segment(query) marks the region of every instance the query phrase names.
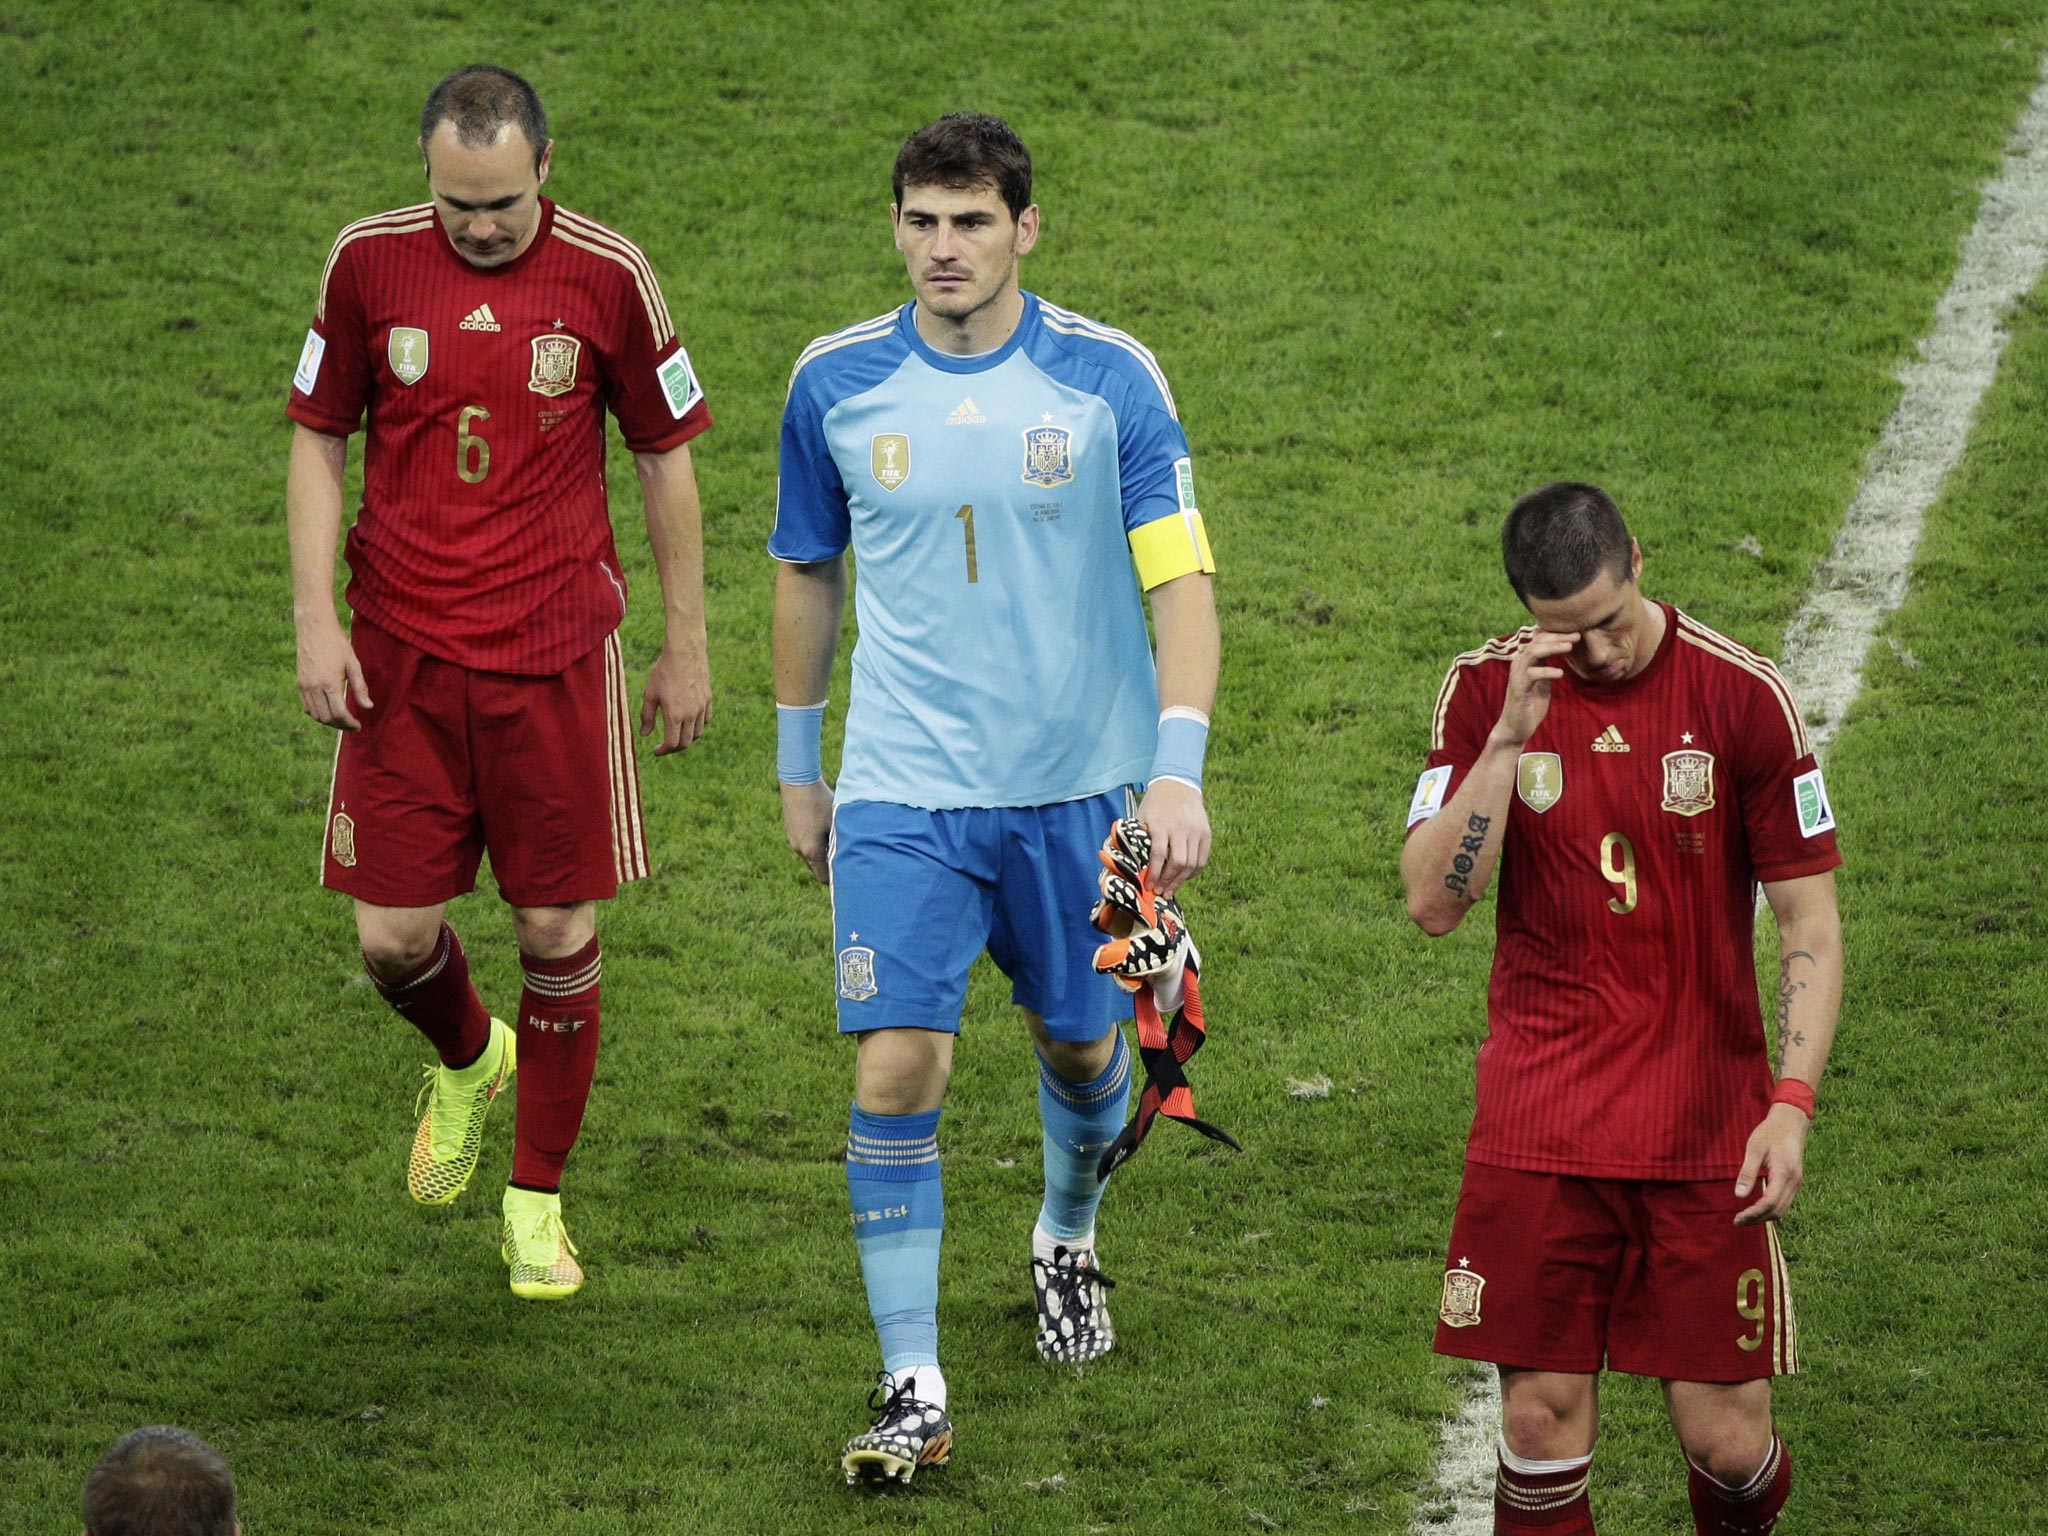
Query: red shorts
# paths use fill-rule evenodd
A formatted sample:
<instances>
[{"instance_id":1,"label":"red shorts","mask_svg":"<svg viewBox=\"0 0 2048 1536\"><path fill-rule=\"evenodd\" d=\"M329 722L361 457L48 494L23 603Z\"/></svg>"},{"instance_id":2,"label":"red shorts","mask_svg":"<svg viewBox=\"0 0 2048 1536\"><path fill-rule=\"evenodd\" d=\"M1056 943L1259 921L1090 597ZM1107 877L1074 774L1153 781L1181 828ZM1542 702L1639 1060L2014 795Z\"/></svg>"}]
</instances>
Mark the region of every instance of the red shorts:
<instances>
[{"instance_id":1,"label":"red shorts","mask_svg":"<svg viewBox=\"0 0 2048 1536\"><path fill-rule=\"evenodd\" d=\"M558 906L611 897L621 882L645 876L647 865L622 654L616 634L555 676L533 677L471 670L429 655L358 617L350 635L375 708L353 710L364 724L359 732L341 734L329 809L322 883L378 906L432 907L473 889L481 857L487 849L502 897L516 906Z\"/></svg>"},{"instance_id":2,"label":"red shorts","mask_svg":"<svg viewBox=\"0 0 2048 1536\"><path fill-rule=\"evenodd\" d=\"M1775 1222L1736 1227L1733 1216L1752 1201L1735 1198L1732 1178L1701 1182L1629 1181L1532 1172L1467 1162L1455 1216L1435 1342L1438 1353L1523 1368L1590 1375L1602 1368L1671 1380L1736 1383L1797 1370L1796 1324Z\"/></svg>"}]
</instances>

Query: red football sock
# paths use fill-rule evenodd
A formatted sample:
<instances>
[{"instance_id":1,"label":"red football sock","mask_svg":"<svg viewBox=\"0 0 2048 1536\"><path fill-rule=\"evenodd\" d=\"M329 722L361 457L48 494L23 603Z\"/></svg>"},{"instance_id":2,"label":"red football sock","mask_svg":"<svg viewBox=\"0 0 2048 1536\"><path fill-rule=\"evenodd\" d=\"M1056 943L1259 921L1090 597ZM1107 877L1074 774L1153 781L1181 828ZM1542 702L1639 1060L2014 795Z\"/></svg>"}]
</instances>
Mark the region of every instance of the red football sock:
<instances>
[{"instance_id":1,"label":"red football sock","mask_svg":"<svg viewBox=\"0 0 2048 1536\"><path fill-rule=\"evenodd\" d=\"M1698 1536L1769 1536L1789 1495L1792 1480L1791 1457L1781 1438L1774 1433L1765 1461L1751 1480L1739 1488L1728 1488L1689 1462L1688 1491Z\"/></svg>"},{"instance_id":2,"label":"red football sock","mask_svg":"<svg viewBox=\"0 0 2048 1536\"><path fill-rule=\"evenodd\" d=\"M518 1036L518 1083L512 1184L551 1192L559 1187L564 1164L580 1133L599 1046L601 958L595 935L581 950L561 959L542 959L522 952L525 986L521 997Z\"/></svg>"},{"instance_id":3,"label":"red football sock","mask_svg":"<svg viewBox=\"0 0 2048 1536\"><path fill-rule=\"evenodd\" d=\"M1523 1471L1510 1466L1504 1456L1498 1459L1493 1528L1496 1536L1523 1536L1526 1532L1544 1536L1596 1536L1587 1492L1591 1458L1588 1454L1557 1470Z\"/></svg>"},{"instance_id":4,"label":"red football sock","mask_svg":"<svg viewBox=\"0 0 2048 1536\"><path fill-rule=\"evenodd\" d=\"M395 982L386 982L364 963L379 994L430 1041L445 1066L458 1069L475 1061L489 1041L490 1020L472 985L466 955L454 930L444 921L435 950L419 967Z\"/></svg>"}]
</instances>

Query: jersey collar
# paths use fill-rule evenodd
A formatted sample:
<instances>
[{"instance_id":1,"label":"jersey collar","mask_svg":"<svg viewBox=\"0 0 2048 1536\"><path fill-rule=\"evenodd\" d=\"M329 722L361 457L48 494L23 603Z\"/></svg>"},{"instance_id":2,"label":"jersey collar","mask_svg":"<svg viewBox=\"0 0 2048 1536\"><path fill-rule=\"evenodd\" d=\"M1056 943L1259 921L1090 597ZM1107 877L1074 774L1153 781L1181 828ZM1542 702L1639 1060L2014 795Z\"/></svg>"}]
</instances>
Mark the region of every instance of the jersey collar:
<instances>
[{"instance_id":1,"label":"jersey collar","mask_svg":"<svg viewBox=\"0 0 2048 1536\"><path fill-rule=\"evenodd\" d=\"M544 243L549 239L555 219L556 203L544 195L539 199L540 216L533 239L522 253L511 261L492 268L477 267L465 260L448 239L445 231L436 222L435 231L438 244L450 262L470 276L490 280L519 270L532 261Z\"/></svg>"},{"instance_id":2,"label":"jersey collar","mask_svg":"<svg viewBox=\"0 0 2048 1536\"><path fill-rule=\"evenodd\" d=\"M899 329L913 352L933 368L953 374L974 374L990 370L1007 360L1022 345L1028 331L1037 323L1039 304L1036 294L1022 290L1023 305L1017 326L1003 344L989 352L963 357L941 352L929 346L918 333L915 322L915 300L906 303L899 312Z\"/></svg>"}]
</instances>

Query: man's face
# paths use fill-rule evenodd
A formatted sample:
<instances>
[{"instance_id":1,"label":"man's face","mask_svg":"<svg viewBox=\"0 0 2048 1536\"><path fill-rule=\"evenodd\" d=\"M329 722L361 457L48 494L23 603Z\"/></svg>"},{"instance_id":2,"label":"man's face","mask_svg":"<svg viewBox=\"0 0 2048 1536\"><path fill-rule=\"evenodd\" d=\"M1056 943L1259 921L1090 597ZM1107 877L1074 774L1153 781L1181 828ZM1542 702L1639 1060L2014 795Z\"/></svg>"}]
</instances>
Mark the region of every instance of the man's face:
<instances>
[{"instance_id":1,"label":"man's face","mask_svg":"<svg viewBox=\"0 0 2048 1536\"><path fill-rule=\"evenodd\" d=\"M1579 639L1565 660L1575 674L1595 684L1616 684L1634 675L1648 661L1655 637L1648 604L1640 590L1641 553L1634 540L1630 544L1630 576L1624 581L1606 569L1581 591L1561 599L1526 599L1526 605L1542 630L1559 634L1578 633Z\"/></svg>"},{"instance_id":2,"label":"man's face","mask_svg":"<svg viewBox=\"0 0 2048 1536\"><path fill-rule=\"evenodd\" d=\"M1034 246L1038 231L1038 210L1034 204L1014 219L995 187L951 188L940 186L906 186L901 203L891 207L896 246L903 258L919 304L931 314L962 322L1014 287L1018 259Z\"/></svg>"},{"instance_id":3,"label":"man's face","mask_svg":"<svg viewBox=\"0 0 2048 1536\"><path fill-rule=\"evenodd\" d=\"M478 148L461 143L452 120L444 119L421 144L430 191L446 236L459 254L474 266L488 268L503 265L526 251L538 229L540 188L548 176L552 144L544 148L537 168L532 146L517 124L506 124L489 146Z\"/></svg>"}]
</instances>

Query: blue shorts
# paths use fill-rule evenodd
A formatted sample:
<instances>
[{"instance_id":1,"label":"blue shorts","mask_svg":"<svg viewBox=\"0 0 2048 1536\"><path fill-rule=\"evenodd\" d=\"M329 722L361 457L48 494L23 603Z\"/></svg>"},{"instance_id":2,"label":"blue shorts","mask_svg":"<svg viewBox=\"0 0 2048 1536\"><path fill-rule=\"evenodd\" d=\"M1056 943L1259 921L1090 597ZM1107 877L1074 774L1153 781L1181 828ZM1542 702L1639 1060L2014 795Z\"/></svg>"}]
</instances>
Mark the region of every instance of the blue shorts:
<instances>
[{"instance_id":1,"label":"blue shorts","mask_svg":"<svg viewBox=\"0 0 2048 1536\"><path fill-rule=\"evenodd\" d=\"M1088 919L1101 867L1096 855L1114 820L1129 813L1129 792L1119 790L1042 807L927 810L886 802L858 801L835 807L831 855L839 1029L846 1034L899 1026L957 1033L972 963L984 948L1012 983L1012 1001L1040 1015L1052 1039L1091 1042L1133 1014L1130 997L1092 969L1092 955L1103 939Z\"/></svg>"}]
</instances>

